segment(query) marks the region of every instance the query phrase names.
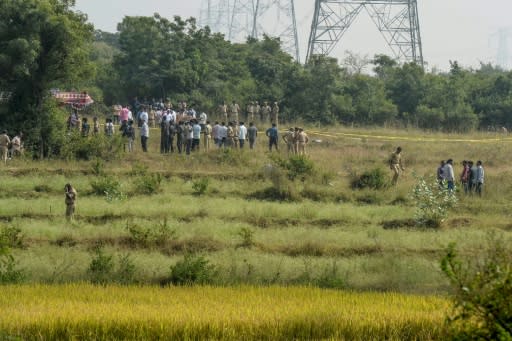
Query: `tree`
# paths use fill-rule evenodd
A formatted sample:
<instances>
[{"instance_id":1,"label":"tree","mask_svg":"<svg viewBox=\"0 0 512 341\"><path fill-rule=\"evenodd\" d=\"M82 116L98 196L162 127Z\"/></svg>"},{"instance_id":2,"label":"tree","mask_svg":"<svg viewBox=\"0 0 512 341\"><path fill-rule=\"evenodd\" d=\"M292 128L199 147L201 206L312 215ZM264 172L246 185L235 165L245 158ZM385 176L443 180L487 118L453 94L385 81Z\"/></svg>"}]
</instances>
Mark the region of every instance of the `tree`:
<instances>
[{"instance_id":1,"label":"tree","mask_svg":"<svg viewBox=\"0 0 512 341\"><path fill-rule=\"evenodd\" d=\"M86 76L90 70L88 66L88 46L92 39L92 26L87 24L85 15L73 11L74 1L70 0L19 0L11 1L1 0L0 5L0 13L2 13L2 22L7 24L0 24L0 55L1 85L14 93L9 104L9 113L2 113L1 119L8 128L25 131L29 144L37 144L40 156L48 155L56 143L59 127L53 123L64 118L55 116L56 112L50 102L50 89L64 83L70 84Z\"/></svg>"}]
</instances>

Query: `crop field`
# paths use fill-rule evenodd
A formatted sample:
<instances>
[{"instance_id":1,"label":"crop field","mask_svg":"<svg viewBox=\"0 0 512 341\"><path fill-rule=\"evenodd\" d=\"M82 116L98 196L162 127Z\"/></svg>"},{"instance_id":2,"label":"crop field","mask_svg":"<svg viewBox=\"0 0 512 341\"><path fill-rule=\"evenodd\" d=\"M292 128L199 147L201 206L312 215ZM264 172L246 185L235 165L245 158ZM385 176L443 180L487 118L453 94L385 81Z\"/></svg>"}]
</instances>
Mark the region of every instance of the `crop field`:
<instances>
[{"instance_id":1,"label":"crop field","mask_svg":"<svg viewBox=\"0 0 512 341\"><path fill-rule=\"evenodd\" d=\"M401 340L407 339L424 340L438 339L442 336L444 316L448 307L447 300L431 297L417 297L398 294L355 293L304 287L285 288L281 287L241 287L223 288L201 287L164 288L152 287L121 287L117 286L99 287L82 284L52 286L39 285L31 286L8 286L3 288L0 303L3 312L0 318L0 337L14 336L29 339L59 340L66 339L86 340L95 339L107 340L118 339L148 340L163 339L287 340L294 339Z\"/></svg>"},{"instance_id":2,"label":"crop field","mask_svg":"<svg viewBox=\"0 0 512 341\"><path fill-rule=\"evenodd\" d=\"M508 162L512 139L496 134L446 135L411 131L334 129L308 131L312 142L307 150L314 169L307 177L284 181L275 171L280 160L287 160L286 145L280 144L280 153L269 154L262 135L255 150L202 150L191 155L160 155L158 131L152 131L149 153L142 153L139 144L134 152L111 161L96 158L86 161L12 159L0 169L0 232L9 243L18 277L16 285L2 287L1 303L0 334L45 339L135 339L176 338L251 339L439 339L448 304L444 298L450 290L439 264L448 244L454 241L464 255L476 255L491 233L511 239L510 209L512 170ZM458 203L439 228L418 227L414 224L415 204L410 194L419 177L434 177L439 161L453 158L457 178L462 160L482 160L487 174L482 198L457 191ZM353 190L351 181L366 170L381 169L387 182L392 177L385 161L399 144L403 149L406 171L395 187ZM198 264L204 271L198 280L213 287L168 287L178 267L191 254L197 263L185 263L189 270ZM79 191L74 221L65 221L64 186L69 181ZM286 188L286 198L275 197L278 186ZM95 287L85 282L107 285Z\"/></svg>"}]
</instances>

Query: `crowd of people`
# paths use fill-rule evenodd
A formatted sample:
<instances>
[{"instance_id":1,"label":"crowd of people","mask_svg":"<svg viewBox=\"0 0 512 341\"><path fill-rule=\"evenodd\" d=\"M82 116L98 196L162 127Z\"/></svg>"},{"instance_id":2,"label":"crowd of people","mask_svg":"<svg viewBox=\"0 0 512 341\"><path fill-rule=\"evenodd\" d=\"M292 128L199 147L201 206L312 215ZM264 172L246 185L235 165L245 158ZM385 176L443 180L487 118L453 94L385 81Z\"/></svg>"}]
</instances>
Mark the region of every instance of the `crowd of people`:
<instances>
[{"instance_id":1,"label":"crowd of people","mask_svg":"<svg viewBox=\"0 0 512 341\"><path fill-rule=\"evenodd\" d=\"M257 101L250 101L243 113L235 100L229 106L224 102L220 105L216 115L219 119L212 124L205 112L198 113L184 101L179 102L177 110L173 109L172 103L160 101L140 102L135 98L132 105L120 106L114 106L113 115L105 120L104 127L104 133L108 136L114 135L118 124L120 133L125 140L124 150L133 151L136 132L138 127L141 140L142 151L147 152L148 148L148 141L151 128L160 129L160 152L163 154L176 152L189 154L201 149L209 151L211 147L243 149L248 141L249 149L254 149L259 132L255 122L257 120L259 124L266 124L271 123L271 127L265 130L265 134L268 139L268 147L270 151L279 149L279 132L278 128L279 112L278 102L274 102L272 107L265 101L261 107ZM309 138L302 128L297 127L288 129L283 138L290 154L305 155ZM74 129L79 130L82 136L97 135L100 131L100 124L98 118L94 116L92 127L86 118L81 118L77 111L73 111L68 118L68 129ZM242 115L251 121L247 127L243 121L238 121ZM135 107L135 113L131 111Z\"/></svg>"},{"instance_id":2,"label":"crowd of people","mask_svg":"<svg viewBox=\"0 0 512 341\"><path fill-rule=\"evenodd\" d=\"M474 193L481 196L484 182L485 174L482 161L478 161L475 163L469 160L464 160L462 163L462 171L459 179L462 187L465 194L472 194ZM453 191L455 187L455 175L453 167L453 159L449 159L445 161L443 159L437 169L437 177L440 188L444 188L446 186L447 190Z\"/></svg>"}]
</instances>

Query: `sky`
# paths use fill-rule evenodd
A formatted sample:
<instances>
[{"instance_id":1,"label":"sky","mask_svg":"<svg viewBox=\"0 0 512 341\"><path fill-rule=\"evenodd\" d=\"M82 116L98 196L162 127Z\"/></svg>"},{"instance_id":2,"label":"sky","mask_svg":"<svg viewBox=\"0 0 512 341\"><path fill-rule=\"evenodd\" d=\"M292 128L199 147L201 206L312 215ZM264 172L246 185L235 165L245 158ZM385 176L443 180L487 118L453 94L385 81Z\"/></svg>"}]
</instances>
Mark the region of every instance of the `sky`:
<instances>
[{"instance_id":1,"label":"sky","mask_svg":"<svg viewBox=\"0 0 512 341\"><path fill-rule=\"evenodd\" d=\"M512 57L512 0L418 0L418 8L424 57L429 69L448 70L450 61L457 61L465 67L478 67L481 62L495 64L499 43L497 32L501 29L508 29L511 35L507 41L510 47L509 52ZM207 1L200 0L76 0L76 9L88 15L90 21L97 28L105 31L116 32L117 23L121 22L124 16L151 16L154 12L171 19L174 15L199 18L201 6ZM368 16L362 12L338 44L331 56L342 60L347 50L358 55L371 57L379 53L390 55L393 54ZM314 0L295 0L301 58L304 61L314 8ZM512 64L512 58L505 67L510 68Z\"/></svg>"}]
</instances>

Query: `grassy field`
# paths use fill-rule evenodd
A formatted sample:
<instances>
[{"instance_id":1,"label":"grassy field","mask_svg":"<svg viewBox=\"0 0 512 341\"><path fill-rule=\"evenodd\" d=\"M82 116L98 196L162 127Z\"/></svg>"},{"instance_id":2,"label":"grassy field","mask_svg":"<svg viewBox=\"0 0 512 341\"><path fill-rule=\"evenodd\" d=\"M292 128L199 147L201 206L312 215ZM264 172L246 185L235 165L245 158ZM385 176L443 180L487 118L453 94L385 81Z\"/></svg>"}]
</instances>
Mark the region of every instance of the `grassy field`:
<instances>
[{"instance_id":1,"label":"grassy field","mask_svg":"<svg viewBox=\"0 0 512 341\"><path fill-rule=\"evenodd\" d=\"M423 295L446 295L449 291L448 282L440 270L439 263L449 243L456 242L463 255L477 256L489 234L496 233L508 241L511 237L510 206L512 170L507 159L512 140L506 136L482 134L460 135L428 134L416 131L370 130L333 128L320 131L312 129L308 153L315 166L314 174L303 182L298 180L290 184L297 200L280 202L256 199L257 194L274 185L265 173L272 161L262 137L256 150L199 152L191 155L160 155L159 136L152 130L149 153L142 153L138 144L135 152L114 161L11 160L0 171L0 233L11 233L16 268L22 272L21 286L4 287L13 295L3 295L2 308L9 307L11 319L1 319L3 333L30 336L30 330L43 330L54 339L67 330L78 338L86 339L88 331L99 338L126 330L119 338L170 337L194 338L195 332L213 338L235 338L240 332L248 338L289 339L290 334L302 338L367 339L438 339L447 302ZM102 282L151 285L147 288L121 287L96 288L78 285L77 292L92 291L99 296L162 295L168 290L170 298L196 291L188 299L199 300L216 292L243 300L245 290L251 299L267 290L241 286L272 286L265 295L295 296L290 302L304 301L301 295L319 296L322 303L306 304L307 309L290 310L290 319L281 320L273 305L270 315L259 316L250 306L238 321L235 312L246 303L229 302L230 315L212 320L196 309L202 304L196 300L185 316L193 316L200 322L187 322L162 312L163 305L140 307L149 314L147 320L133 312L126 315L110 313L124 310L123 303L111 308L98 302L91 306L91 312L105 308L106 323L90 314L46 320L47 312L38 305L60 307L56 293L73 291L74 284L98 280L98 273L91 272L91 267L99 258L107 261ZM454 159L456 175L460 173L462 159L482 160L486 171L484 193L481 198L457 192L459 203L439 229L419 228L411 224L415 210L410 194L419 176L433 176L440 160ZM158 289L152 286L167 281L173 268L189 253L196 253L213 268L207 279L208 284L228 289ZM353 190L350 186L351 179L365 171L380 168L391 177L386 161L398 144L403 148L406 171L397 186L378 190ZM65 220L63 187L69 181L78 191L76 219L70 223ZM92 184L107 177L120 182L120 200L93 194ZM412 308L398 304L396 313L385 303L361 305L357 302L383 302L391 297L400 297L421 311L408 317ZM157 175L162 179L159 190L153 195L142 194L140 181ZM48 294L48 303L20 301L23 292L32 291L27 297ZM386 294L351 294L312 288L326 288L390 293ZM208 178L205 194L198 195L197 183ZM343 304L331 304L331 300L343 300L350 296L352 311ZM72 305L80 303L81 298L66 305L66 311L85 310ZM394 296L391 291L419 296ZM281 145L280 157L286 158L285 146ZM162 319L175 321L165 328ZM117 318L123 329L111 324ZM372 316L381 316L384 322L377 322ZM29 311L26 318L13 318ZM150 302L164 300L160 298L147 298ZM346 316L357 317L358 325ZM179 303L172 300L165 309ZM302 285L309 288L290 289Z\"/></svg>"},{"instance_id":2,"label":"grassy field","mask_svg":"<svg viewBox=\"0 0 512 341\"><path fill-rule=\"evenodd\" d=\"M419 297L395 294L356 293L301 287L290 288L274 287L241 287L223 288L201 287L170 288L109 286L104 288L81 284L52 286L9 286L2 288L0 303L2 314L0 318L0 337L48 340L72 339L77 340L155 340L159 339L172 340L210 339L225 340L288 340L295 339L380 340L432 340L442 338L444 315L448 308L447 301L432 297Z\"/></svg>"}]
</instances>

